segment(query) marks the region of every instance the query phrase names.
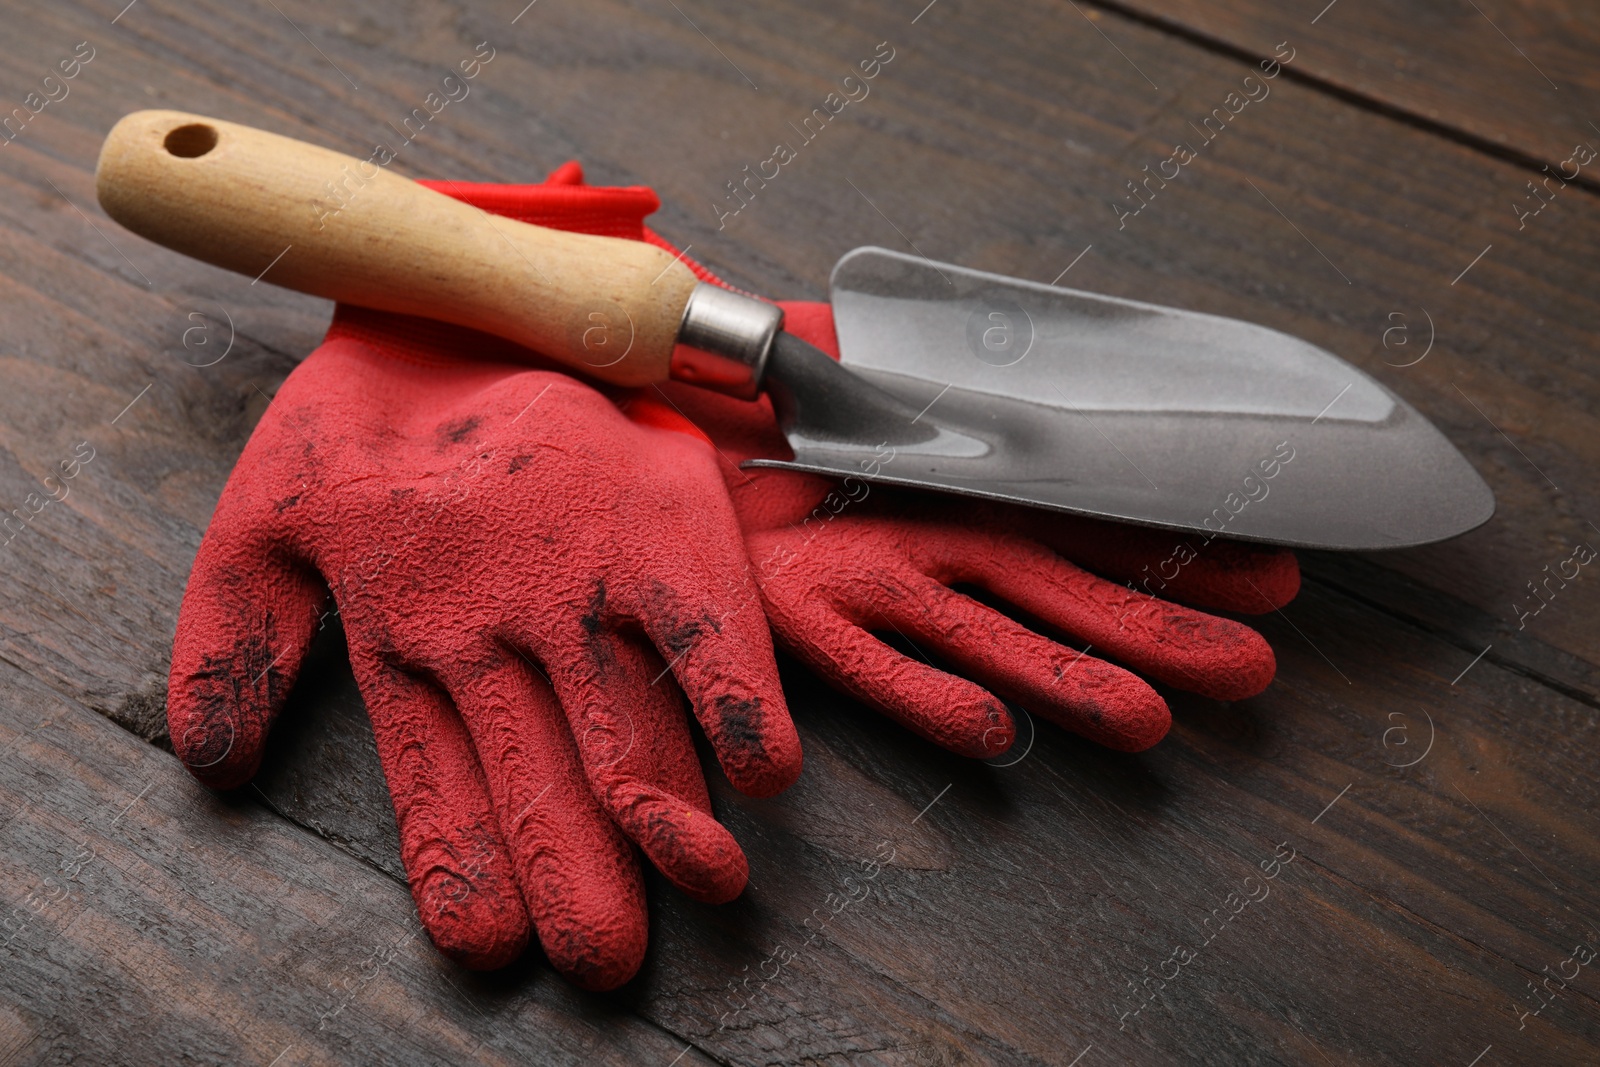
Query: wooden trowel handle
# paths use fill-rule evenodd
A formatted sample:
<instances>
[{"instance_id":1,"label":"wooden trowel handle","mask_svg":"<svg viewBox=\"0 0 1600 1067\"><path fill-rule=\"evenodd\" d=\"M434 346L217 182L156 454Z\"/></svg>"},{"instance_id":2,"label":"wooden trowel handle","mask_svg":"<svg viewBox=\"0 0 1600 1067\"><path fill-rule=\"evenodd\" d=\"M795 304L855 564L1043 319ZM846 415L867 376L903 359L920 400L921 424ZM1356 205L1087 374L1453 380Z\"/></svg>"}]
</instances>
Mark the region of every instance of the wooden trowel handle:
<instances>
[{"instance_id":1,"label":"wooden trowel handle","mask_svg":"<svg viewBox=\"0 0 1600 1067\"><path fill-rule=\"evenodd\" d=\"M674 345L696 277L664 250L641 242L557 231L495 216L388 172L381 156L362 160L253 128L183 112L148 110L127 115L110 131L96 168L98 198L109 216L137 234L203 261L310 294L372 308L433 318L501 335L599 378L622 385L643 385L668 379Z\"/></svg>"}]
</instances>

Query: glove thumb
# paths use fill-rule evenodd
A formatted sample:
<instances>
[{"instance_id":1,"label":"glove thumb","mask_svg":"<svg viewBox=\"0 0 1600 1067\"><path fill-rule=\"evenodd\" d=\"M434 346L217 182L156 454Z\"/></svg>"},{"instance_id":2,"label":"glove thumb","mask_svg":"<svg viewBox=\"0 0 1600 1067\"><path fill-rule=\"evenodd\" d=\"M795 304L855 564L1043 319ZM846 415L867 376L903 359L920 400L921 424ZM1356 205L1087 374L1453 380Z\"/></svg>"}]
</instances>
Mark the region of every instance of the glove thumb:
<instances>
[{"instance_id":1,"label":"glove thumb","mask_svg":"<svg viewBox=\"0 0 1600 1067\"><path fill-rule=\"evenodd\" d=\"M230 484L200 546L179 613L169 682L168 723L174 750L195 777L215 789L233 788L250 780L259 766L266 734L292 687L318 625L327 590L315 572L268 536Z\"/></svg>"}]
</instances>

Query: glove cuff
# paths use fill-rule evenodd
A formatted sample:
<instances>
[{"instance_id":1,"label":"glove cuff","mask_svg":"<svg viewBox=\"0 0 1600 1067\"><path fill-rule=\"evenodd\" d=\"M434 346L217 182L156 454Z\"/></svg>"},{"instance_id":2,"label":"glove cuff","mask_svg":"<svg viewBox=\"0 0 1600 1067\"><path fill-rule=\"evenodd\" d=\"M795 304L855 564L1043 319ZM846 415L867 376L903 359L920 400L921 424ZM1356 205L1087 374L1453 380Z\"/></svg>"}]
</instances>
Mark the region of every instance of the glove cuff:
<instances>
[{"instance_id":1,"label":"glove cuff","mask_svg":"<svg viewBox=\"0 0 1600 1067\"><path fill-rule=\"evenodd\" d=\"M597 187L583 184L582 169L574 160L557 169L546 184L523 185L426 180L417 183L493 214L553 229L636 240L647 240L644 218L661 208L660 201L652 189L642 186Z\"/></svg>"},{"instance_id":2,"label":"glove cuff","mask_svg":"<svg viewBox=\"0 0 1600 1067\"><path fill-rule=\"evenodd\" d=\"M511 364L532 370L555 372L572 376L569 369L530 349L495 335L430 319L392 313L338 303L321 344L325 346L339 342L355 343L389 360L437 370L447 370L465 365ZM585 381L586 385L607 396L615 397L617 389L602 382Z\"/></svg>"}]
</instances>

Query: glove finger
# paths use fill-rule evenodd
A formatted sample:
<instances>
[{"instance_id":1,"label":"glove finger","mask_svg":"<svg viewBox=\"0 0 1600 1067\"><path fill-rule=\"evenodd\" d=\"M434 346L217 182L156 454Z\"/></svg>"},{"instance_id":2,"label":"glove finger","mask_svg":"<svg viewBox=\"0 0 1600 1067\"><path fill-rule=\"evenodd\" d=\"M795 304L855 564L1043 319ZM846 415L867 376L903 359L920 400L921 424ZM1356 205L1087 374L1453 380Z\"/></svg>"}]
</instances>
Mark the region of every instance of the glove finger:
<instances>
[{"instance_id":1,"label":"glove finger","mask_svg":"<svg viewBox=\"0 0 1600 1067\"><path fill-rule=\"evenodd\" d=\"M567 661L579 664L578 670L560 670L553 676L594 793L607 812L665 876L689 896L710 903L724 903L740 895L748 878L748 861L732 836L714 817L689 730L683 700L666 667L641 638L601 630L582 656Z\"/></svg>"},{"instance_id":2,"label":"glove finger","mask_svg":"<svg viewBox=\"0 0 1600 1067\"><path fill-rule=\"evenodd\" d=\"M823 678L922 737L956 753L976 758L989 758L1003 753L1015 739L1015 725L1004 703L978 685L908 657L822 603L804 598L788 604L769 595L769 616L782 644Z\"/></svg>"},{"instance_id":3,"label":"glove finger","mask_svg":"<svg viewBox=\"0 0 1600 1067\"><path fill-rule=\"evenodd\" d=\"M259 767L265 738L294 683L318 625L327 592L319 576L307 565L291 558L229 508L226 493L195 559L178 617L169 678L167 721L174 751L196 778L212 788L227 789L249 782Z\"/></svg>"},{"instance_id":4,"label":"glove finger","mask_svg":"<svg viewBox=\"0 0 1600 1067\"><path fill-rule=\"evenodd\" d=\"M956 565L957 578L976 582L1003 599L1086 642L1142 674L1184 690L1220 700L1236 700L1256 695L1266 688L1275 673L1275 656L1265 639L1246 625L1160 600L1093 575L1064 560L1043 546L1020 538L969 535L945 546L966 558Z\"/></svg>"},{"instance_id":5,"label":"glove finger","mask_svg":"<svg viewBox=\"0 0 1600 1067\"><path fill-rule=\"evenodd\" d=\"M577 984L591 990L613 989L636 974L647 945L647 917L642 876L630 845L590 791L567 723L548 684L514 651L500 650L490 661L464 664L456 658L441 673L463 717L479 758L502 833L510 846L512 865L542 946L555 968Z\"/></svg>"},{"instance_id":6,"label":"glove finger","mask_svg":"<svg viewBox=\"0 0 1600 1067\"><path fill-rule=\"evenodd\" d=\"M1293 599L1301 586L1297 558L1291 550L1214 539L1209 542L1199 533L1162 531L1065 515L1031 515L1025 532L1086 569L1105 577L1131 584L1143 592L1203 608L1258 614L1281 608Z\"/></svg>"},{"instance_id":7,"label":"glove finger","mask_svg":"<svg viewBox=\"0 0 1600 1067\"><path fill-rule=\"evenodd\" d=\"M447 696L434 685L353 649L350 660L367 707L396 814L402 858L421 921L437 948L462 964L475 969L491 969L507 965L524 952L532 927L496 817L487 784L466 728Z\"/></svg>"},{"instance_id":8,"label":"glove finger","mask_svg":"<svg viewBox=\"0 0 1600 1067\"><path fill-rule=\"evenodd\" d=\"M1170 728L1170 713L1163 699L1136 675L1085 653L1075 651L1039 635L998 612L920 574L900 594L875 606L878 619L917 640L924 641L954 666L996 692L1097 743L1120 751L1139 752L1157 743Z\"/></svg>"},{"instance_id":9,"label":"glove finger","mask_svg":"<svg viewBox=\"0 0 1600 1067\"><path fill-rule=\"evenodd\" d=\"M639 613L639 620L691 703L730 781L747 796L768 797L784 790L798 778L801 767L800 742L789 715L779 680L767 622L756 591L740 582L736 596L688 610L671 594L657 595ZM707 574L693 587L710 590L730 588L726 575Z\"/></svg>"}]
</instances>

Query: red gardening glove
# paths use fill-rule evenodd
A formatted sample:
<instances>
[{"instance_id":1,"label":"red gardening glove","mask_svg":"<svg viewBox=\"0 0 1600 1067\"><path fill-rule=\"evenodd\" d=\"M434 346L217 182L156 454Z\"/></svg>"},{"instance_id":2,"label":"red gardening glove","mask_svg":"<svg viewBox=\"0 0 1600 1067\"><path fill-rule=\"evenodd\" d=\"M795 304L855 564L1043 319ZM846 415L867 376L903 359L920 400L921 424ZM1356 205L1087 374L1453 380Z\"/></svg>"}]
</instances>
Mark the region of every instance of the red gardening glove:
<instances>
[{"instance_id":1,"label":"red gardening glove","mask_svg":"<svg viewBox=\"0 0 1600 1067\"><path fill-rule=\"evenodd\" d=\"M1160 741L1171 723L1166 702L1136 674L1086 653L1089 646L1161 682L1219 700L1241 699L1261 692L1272 680L1276 662L1267 641L1249 627L1158 599L1156 593L1204 607L1243 612L1269 611L1290 601L1299 588L1299 571L1293 553L1017 508L907 492L769 469L739 470L737 464L751 458L792 458L765 397L750 404L672 383L660 390L677 411L709 434L719 451L771 623L781 643L832 683L933 741L970 756L996 756L1014 740L1015 725L997 693L1095 741L1131 752ZM579 168L570 163L550 179L562 186L529 221L651 241L676 252L630 211L601 216L619 190L584 188ZM787 329L837 358L838 347L828 304L783 302ZM1083 652L1063 646L950 588L974 584L1087 646ZM903 655L873 635L895 631L919 650L934 653L974 682ZM703 280L719 280L686 258Z\"/></svg>"},{"instance_id":2,"label":"red gardening glove","mask_svg":"<svg viewBox=\"0 0 1600 1067\"><path fill-rule=\"evenodd\" d=\"M499 967L520 953L534 929L555 967L588 989L612 988L635 974L646 944L646 899L632 840L674 884L701 901L726 901L743 889L748 867L736 842L713 817L676 686L681 684L731 781L748 794L772 795L799 774L800 749L781 694L767 629L714 453L703 441L630 422L606 396L562 373L529 367L535 355L484 335L424 321L341 307L324 343L290 375L260 421L223 492L196 559L178 620L171 674L168 721L176 753L205 784L224 789L248 781L331 596L347 632L351 663L367 705L396 812L405 866L423 925L441 949L471 967Z\"/></svg>"},{"instance_id":3,"label":"red gardening glove","mask_svg":"<svg viewBox=\"0 0 1600 1067\"><path fill-rule=\"evenodd\" d=\"M1165 700L1135 673L1087 653L1094 649L1157 681L1219 700L1243 699L1265 690L1276 670L1268 642L1248 626L1157 598L1155 592L1205 607L1245 612L1273 610L1292 599L1299 586L1294 554L1022 508L891 489L769 469L738 470L733 464L755 457L790 458L770 411L688 387L668 386L663 388L678 413L708 432L729 464L725 471L770 622L781 643L828 681L928 739L969 757L995 757L1015 739L1015 724L999 695L1091 740L1121 751L1141 751L1163 738L1171 723ZM837 357L828 306L785 304L788 330ZM1083 652L1065 646L958 591L960 585L977 586L1084 645ZM874 634L900 636L920 658L907 657ZM960 674L952 674L928 660L931 653Z\"/></svg>"}]
</instances>

